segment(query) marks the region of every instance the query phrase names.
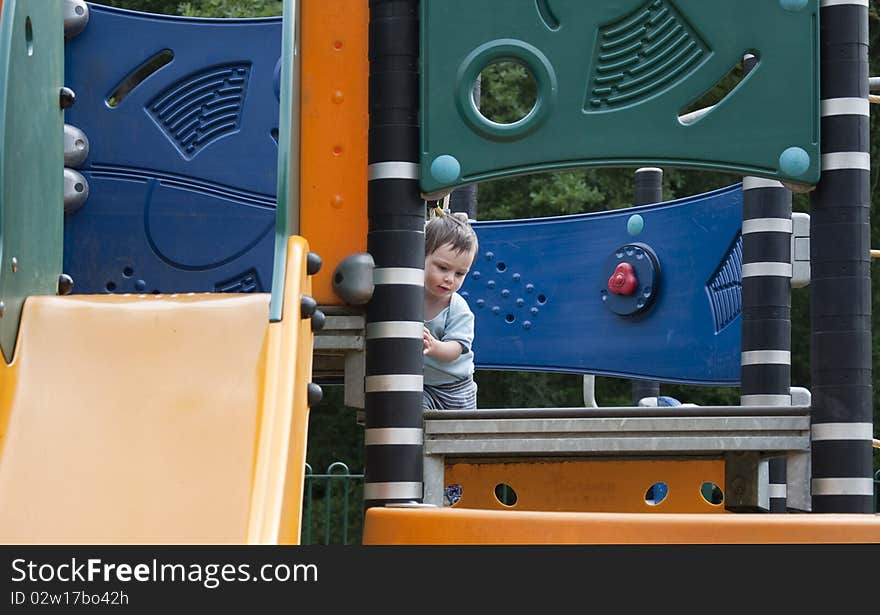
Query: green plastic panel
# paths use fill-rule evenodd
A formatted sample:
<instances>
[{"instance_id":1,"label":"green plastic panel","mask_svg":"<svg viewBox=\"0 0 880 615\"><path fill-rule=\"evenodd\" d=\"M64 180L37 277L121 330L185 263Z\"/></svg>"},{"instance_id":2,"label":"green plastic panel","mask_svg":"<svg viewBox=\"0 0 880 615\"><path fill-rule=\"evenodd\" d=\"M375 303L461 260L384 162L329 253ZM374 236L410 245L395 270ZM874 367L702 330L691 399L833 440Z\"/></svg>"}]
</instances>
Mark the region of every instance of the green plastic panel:
<instances>
[{"instance_id":1,"label":"green plastic panel","mask_svg":"<svg viewBox=\"0 0 880 615\"><path fill-rule=\"evenodd\" d=\"M283 0L281 68L279 100L280 108L278 143L278 180L274 258L272 288L270 304L270 322L279 322L282 318L284 286L287 256L287 245L289 237L299 232L299 120L300 69L297 48L300 38L299 28L300 0Z\"/></svg>"},{"instance_id":2,"label":"green plastic panel","mask_svg":"<svg viewBox=\"0 0 880 615\"><path fill-rule=\"evenodd\" d=\"M718 170L806 184L815 184L820 176L818 0L422 0L421 187L426 194L436 194L459 185L525 173L580 166L666 166ZM481 114L472 97L474 83L487 65L508 60L526 66L537 90L536 103L528 114L512 124L494 123ZM756 66L708 112L690 123L679 118L737 66L747 52L759 58Z\"/></svg>"},{"instance_id":3,"label":"green plastic panel","mask_svg":"<svg viewBox=\"0 0 880 615\"><path fill-rule=\"evenodd\" d=\"M56 294L59 275L62 267L63 232L63 112L60 107L59 93L63 83L63 55L64 49L63 2L40 0L3 0L0 30L0 299L3 305L0 320L0 346L6 362L12 361L23 302L30 295Z\"/></svg>"}]
</instances>

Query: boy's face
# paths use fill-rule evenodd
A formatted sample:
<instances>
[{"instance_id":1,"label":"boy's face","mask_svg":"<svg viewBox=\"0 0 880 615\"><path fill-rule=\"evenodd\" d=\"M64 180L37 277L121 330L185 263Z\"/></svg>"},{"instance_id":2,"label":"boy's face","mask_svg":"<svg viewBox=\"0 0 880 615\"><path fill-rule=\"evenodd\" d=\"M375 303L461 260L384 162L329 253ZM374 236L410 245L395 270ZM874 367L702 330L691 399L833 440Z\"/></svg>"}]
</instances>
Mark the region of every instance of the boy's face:
<instances>
[{"instance_id":1,"label":"boy's face","mask_svg":"<svg viewBox=\"0 0 880 615\"><path fill-rule=\"evenodd\" d=\"M450 298L452 294L458 291L461 287L473 261L474 255L473 251L465 252L459 252L450 244L444 244L425 257L425 289L427 293L436 298L446 300Z\"/></svg>"}]
</instances>

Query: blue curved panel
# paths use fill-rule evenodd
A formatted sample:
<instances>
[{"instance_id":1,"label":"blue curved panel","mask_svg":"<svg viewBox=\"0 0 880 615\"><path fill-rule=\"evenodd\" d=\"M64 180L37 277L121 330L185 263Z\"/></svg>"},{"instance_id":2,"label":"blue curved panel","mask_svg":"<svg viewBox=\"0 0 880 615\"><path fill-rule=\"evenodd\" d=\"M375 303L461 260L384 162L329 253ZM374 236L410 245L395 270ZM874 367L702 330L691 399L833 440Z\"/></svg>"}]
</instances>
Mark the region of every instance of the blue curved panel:
<instances>
[{"instance_id":1,"label":"blue curved panel","mask_svg":"<svg viewBox=\"0 0 880 615\"><path fill-rule=\"evenodd\" d=\"M277 181L278 74L281 45L281 19L214 20L157 16L90 4L89 26L66 45L66 83L77 95L76 105L66 111L65 121L83 130L89 139L89 156L80 170L89 182L89 198L81 209L65 216L64 270L75 279L75 293L115 292L268 291L271 287ZM133 89L125 84L140 72ZM153 58L164 59L147 69Z\"/></svg>"},{"instance_id":2,"label":"blue curved panel","mask_svg":"<svg viewBox=\"0 0 880 615\"><path fill-rule=\"evenodd\" d=\"M660 204L591 214L529 220L474 223L481 249L462 290L476 317L474 351L478 368L588 373L694 384L737 385L740 378L741 328L742 197L740 184L702 195ZM650 247L659 262L659 281L652 289L638 288L653 298L644 311L625 317L611 310L604 299L619 249L634 242ZM628 219L640 214L645 224L635 237L628 232Z\"/></svg>"}]
</instances>

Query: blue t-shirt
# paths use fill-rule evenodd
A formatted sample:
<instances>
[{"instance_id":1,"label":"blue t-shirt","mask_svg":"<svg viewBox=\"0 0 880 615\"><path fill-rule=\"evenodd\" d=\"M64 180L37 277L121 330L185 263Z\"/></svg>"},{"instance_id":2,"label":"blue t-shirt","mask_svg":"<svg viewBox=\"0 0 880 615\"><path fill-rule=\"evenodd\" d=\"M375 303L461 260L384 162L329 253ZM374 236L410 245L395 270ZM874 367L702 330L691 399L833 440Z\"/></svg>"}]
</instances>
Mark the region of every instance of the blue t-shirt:
<instances>
[{"instance_id":1,"label":"blue t-shirt","mask_svg":"<svg viewBox=\"0 0 880 615\"><path fill-rule=\"evenodd\" d=\"M424 357L424 383L430 385L448 384L472 378L474 371L474 354L471 348L474 336L474 316L465 300L457 293L453 293L449 306L440 311L436 316L424 324L438 341L455 341L461 344L463 352L459 357L450 362L440 361L427 356Z\"/></svg>"}]
</instances>

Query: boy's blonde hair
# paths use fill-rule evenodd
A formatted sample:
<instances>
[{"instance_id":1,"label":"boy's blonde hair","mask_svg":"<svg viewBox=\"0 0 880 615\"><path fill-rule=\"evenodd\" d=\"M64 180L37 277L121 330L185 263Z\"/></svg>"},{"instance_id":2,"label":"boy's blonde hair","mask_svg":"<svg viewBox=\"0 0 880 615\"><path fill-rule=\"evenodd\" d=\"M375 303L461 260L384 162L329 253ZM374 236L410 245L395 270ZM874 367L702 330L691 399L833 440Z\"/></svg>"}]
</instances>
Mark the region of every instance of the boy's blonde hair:
<instances>
[{"instance_id":1,"label":"boy's blonde hair","mask_svg":"<svg viewBox=\"0 0 880 615\"><path fill-rule=\"evenodd\" d=\"M439 248L450 243L456 252L477 254L478 248L478 243L476 235L469 223L465 213L451 213L441 210L437 215L430 218L427 222L425 228L425 256L431 254Z\"/></svg>"}]
</instances>

